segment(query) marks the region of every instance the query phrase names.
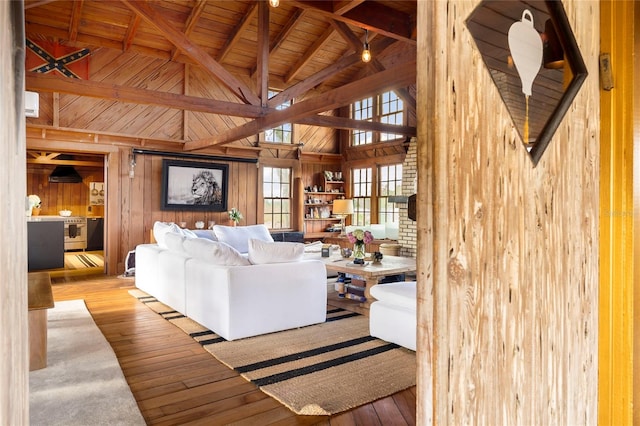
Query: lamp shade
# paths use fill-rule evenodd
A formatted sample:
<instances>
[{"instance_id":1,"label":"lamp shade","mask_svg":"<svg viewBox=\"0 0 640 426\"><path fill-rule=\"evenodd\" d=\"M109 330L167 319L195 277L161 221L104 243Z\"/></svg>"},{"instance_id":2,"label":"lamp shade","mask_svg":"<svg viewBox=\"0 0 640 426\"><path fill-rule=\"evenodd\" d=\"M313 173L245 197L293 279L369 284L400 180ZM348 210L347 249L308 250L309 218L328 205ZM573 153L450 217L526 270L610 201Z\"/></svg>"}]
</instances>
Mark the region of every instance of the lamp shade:
<instances>
[{"instance_id":1,"label":"lamp shade","mask_svg":"<svg viewBox=\"0 0 640 426\"><path fill-rule=\"evenodd\" d=\"M348 215L354 213L354 207L352 199L337 199L333 201L333 215Z\"/></svg>"}]
</instances>

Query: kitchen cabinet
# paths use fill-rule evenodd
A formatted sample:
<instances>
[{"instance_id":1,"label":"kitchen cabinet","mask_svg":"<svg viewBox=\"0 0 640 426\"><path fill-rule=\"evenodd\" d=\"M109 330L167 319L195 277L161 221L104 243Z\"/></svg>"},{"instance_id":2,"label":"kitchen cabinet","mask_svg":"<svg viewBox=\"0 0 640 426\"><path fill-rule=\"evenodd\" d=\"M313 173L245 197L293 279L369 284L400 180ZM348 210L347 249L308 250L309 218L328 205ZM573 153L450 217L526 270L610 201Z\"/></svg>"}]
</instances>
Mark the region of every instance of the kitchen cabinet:
<instances>
[{"instance_id":1,"label":"kitchen cabinet","mask_svg":"<svg viewBox=\"0 0 640 426\"><path fill-rule=\"evenodd\" d=\"M27 225L28 249L28 271L34 271L38 270L64 268L64 223L61 219L54 221L29 221Z\"/></svg>"},{"instance_id":2,"label":"kitchen cabinet","mask_svg":"<svg viewBox=\"0 0 640 426\"><path fill-rule=\"evenodd\" d=\"M95 217L87 217L87 243L86 250L92 251L97 250L103 250L104 246L104 219Z\"/></svg>"}]
</instances>

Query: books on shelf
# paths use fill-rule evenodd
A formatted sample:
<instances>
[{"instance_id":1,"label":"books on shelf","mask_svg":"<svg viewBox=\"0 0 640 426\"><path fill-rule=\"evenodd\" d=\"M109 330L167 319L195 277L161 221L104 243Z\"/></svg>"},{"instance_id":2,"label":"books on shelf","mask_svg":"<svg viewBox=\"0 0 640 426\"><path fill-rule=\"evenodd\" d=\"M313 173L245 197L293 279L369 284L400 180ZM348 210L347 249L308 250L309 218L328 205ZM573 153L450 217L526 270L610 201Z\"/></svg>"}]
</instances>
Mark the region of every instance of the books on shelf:
<instances>
[{"instance_id":1,"label":"books on shelf","mask_svg":"<svg viewBox=\"0 0 640 426\"><path fill-rule=\"evenodd\" d=\"M344 297L349 299L361 302L365 302L366 301L366 297L357 295L352 293L347 292L347 293L344 294Z\"/></svg>"},{"instance_id":2,"label":"books on shelf","mask_svg":"<svg viewBox=\"0 0 640 426\"><path fill-rule=\"evenodd\" d=\"M364 297L365 293L365 287L352 284L345 284L345 289L347 294L348 293Z\"/></svg>"}]
</instances>

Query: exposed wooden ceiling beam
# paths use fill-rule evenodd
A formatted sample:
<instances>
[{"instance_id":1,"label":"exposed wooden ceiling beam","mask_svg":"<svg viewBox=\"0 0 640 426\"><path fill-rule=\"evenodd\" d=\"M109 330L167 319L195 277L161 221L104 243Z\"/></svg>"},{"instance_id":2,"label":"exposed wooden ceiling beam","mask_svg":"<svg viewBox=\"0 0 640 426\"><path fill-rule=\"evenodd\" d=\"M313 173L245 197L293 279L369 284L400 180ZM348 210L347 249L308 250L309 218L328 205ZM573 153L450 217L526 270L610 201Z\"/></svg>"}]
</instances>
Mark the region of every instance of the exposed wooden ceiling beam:
<instances>
[{"instance_id":1,"label":"exposed wooden ceiling beam","mask_svg":"<svg viewBox=\"0 0 640 426\"><path fill-rule=\"evenodd\" d=\"M330 26L320 35L312 45L298 60L295 65L291 68L287 74L284 79L285 83L289 83L301 70L328 42L334 31L334 29Z\"/></svg>"},{"instance_id":2,"label":"exposed wooden ceiling beam","mask_svg":"<svg viewBox=\"0 0 640 426\"><path fill-rule=\"evenodd\" d=\"M93 81L74 79L29 72L26 75L26 89L41 92L56 92L139 104L154 105L170 108L251 118L256 118L262 116L264 110L258 106L249 105L163 92L121 86Z\"/></svg>"},{"instance_id":3,"label":"exposed wooden ceiling beam","mask_svg":"<svg viewBox=\"0 0 640 426\"><path fill-rule=\"evenodd\" d=\"M59 0L38 0L30 2L25 2L24 8L25 10L44 5L51 3Z\"/></svg>"},{"instance_id":4,"label":"exposed wooden ceiling beam","mask_svg":"<svg viewBox=\"0 0 640 426\"><path fill-rule=\"evenodd\" d=\"M330 110L346 105L356 99L372 95L382 90L387 90L399 87L404 87L415 82L416 74L416 62L410 62L370 76L329 91L310 99L294 104L287 109L274 111L263 117L257 119L213 137L185 143L184 149L188 151L205 148L211 146L225 144L257 134L267 129L272 128L287 122L293 122L318 113Z\"/></svg>"},{"instance_id":5,"label":"exposed wooden ceiling beam","mask_svg":"<svg viewBox=\"0 0 640 426\"><path fill-rule=\"evenodd\" d=\"M398 134L409 136L416 136L417 132L416 127L412 126L406 126L389 124L385 123L357 120L341 117L322 115L315 115L310 117L306 117L296 121L297 124L302 124L321 127L326 127L349 130L357 129L358 130L373 131Z\"/></svg>"},{"instance_id":6,"label":"exposed wooden ceiling beam","mask_svg":"<svg viewBox=\"0 0 640 426\"><path fill-rule=\"evenodd\" d=\"M261 99L261 106L266 107L268 101L269 65L269 6L267 2L258 2L258 28L257 59L257 81L258 95Z\"/></svg>"},{"instance_id":7,"label":"exposed wooden ceiling beam","mask_svg":"<svg viewBox=\"0 0 640 426\"><path fill-rule=\"evenodd\" d=\"M258 4L257 2L250 6L250 7L243 17L234 28L227 39L226 43L217 55L216 59L219 63L223 62L226 56L240 39L243 32L249 26L256 14L258 9Z\"/></svg>"},{"instance_id":8,"label":"exposed wooden ceiling beam","mask_svg":"<svg viewBox=\"0 0 640 426\"><path fill-rule=\"evenodd\" d=\"M206 0L197 0L195 5L192 10L185 24L184 32L185 36L189 37L192 32L197 24L200 17L206 5ZM174 48L171 56L171 60L175 61L176 57L180 54L180 49Z\"/></svg>"},{"instance_id":9,"label":"exposed wooden ceiling beam","mask_svg":"<svg viewBox=\"0 0 640 426\"><path fill-rule=\"evenodd\" d=\"M269 48L269 55L276 51L281 44L293 30L300 18L304 15L306 11L302 9L295 9L294 13L290 17L285 25L278 35L273 40ZM254 76L257 70L255 66L250 72L251 76Z\"/></svg>"},{"instance_id":10,"label":"exposed wooden ceiling beam","mask_svg":"<svg viewBox=\"0 0 640 426\"><path fill-rule=\"evenodd\" d=\"M379 3L366 2L344 13L338 14L334 8L334 2L328 1L317 1L287 0L287 4L291 4L302 9L307 9L330 19L335 19L351 25L363 28L405 42L416 45L416 40L411 38L416 21L415 18Z\"/></svg>"},{"instance_id":11,"label":"exposed wooden ceiling beam","mask_svg":"<svg viewBox=\"0 0 640 426\"><path fill-rule=\"evenodd\" d=\"M132 44L136 34L138 28L142 18L138 15L134 14L131 19L126 32L123 42L123 50L128 51Z\"/></svg>"},{"instance_id":12,"label":"exposed wooden ceiling beam","mask_svg":"<svg viewBox=\"0 0 640 426\"><path fill-rule=\"evenodd\" d=\"M165 20L162 14L155 9L146 1L120 0L135 13L141 16L146 22L154 27L166 38L177 47L194 60L206 70L217 80L227 87L231 92L244 102L255 105L260 105L260 99L243 83L230 73L209 55L204 49L193 43L181 32L173 27L173 25Z\"/></svg>"},{"instance_id":13,"label":"exposed wooden ceiling beam","mask_svg":"<svg viewBox=\"0 0 640 426\"><path fill-rule=\"evenodd\" d=\"M269 107L274 108L292 99L296 98L317 86L334 75L352 66L361 63L360 51L344 57L330 66L325 68L313 75L281 92L273 98L269 100ZM375 43L371 47L381 51L397 41L389 38L381 38Z\"/></svg>"},{"instance_id":14,"label":"exposed wooden ceiling beam","mask_svg":"<svg viewBox=\"0 0 640 426\"><path fill-rule=\"evenodd\" d=\"M69 26L69 32L68 36L70 41L75 41L77 37L79 24L83 6L85 0L76 0L73 4L71 16Z\"/></svg>"}]
</instances>

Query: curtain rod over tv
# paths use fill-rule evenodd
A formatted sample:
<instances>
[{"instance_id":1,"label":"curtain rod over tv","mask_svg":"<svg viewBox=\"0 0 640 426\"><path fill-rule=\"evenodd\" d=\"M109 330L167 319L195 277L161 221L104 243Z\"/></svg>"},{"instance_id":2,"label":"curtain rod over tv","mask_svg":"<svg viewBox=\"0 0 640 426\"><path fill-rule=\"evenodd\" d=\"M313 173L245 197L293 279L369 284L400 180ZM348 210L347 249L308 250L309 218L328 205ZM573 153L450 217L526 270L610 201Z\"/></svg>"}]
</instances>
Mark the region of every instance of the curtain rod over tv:
<instances>
[{"instance_id":1,"label":"curtain rod over tv","mask_svg":"<svg viewBox=\"0 0 640 426\"><path fill-rule=\"evenodd\" d=\"M200 159L221 161L225 161L247 163L251 163L255 164L258 163L258 159L250 158L217 156L202 154L187 153L166 151L148 150L144 149L134 148L131 152L135 154L150 155L156 155L166 157L172 157L196 159Z\"/></svg>"}]
</instances>

